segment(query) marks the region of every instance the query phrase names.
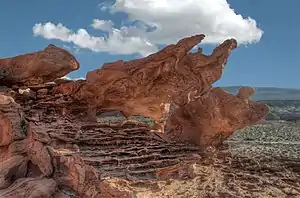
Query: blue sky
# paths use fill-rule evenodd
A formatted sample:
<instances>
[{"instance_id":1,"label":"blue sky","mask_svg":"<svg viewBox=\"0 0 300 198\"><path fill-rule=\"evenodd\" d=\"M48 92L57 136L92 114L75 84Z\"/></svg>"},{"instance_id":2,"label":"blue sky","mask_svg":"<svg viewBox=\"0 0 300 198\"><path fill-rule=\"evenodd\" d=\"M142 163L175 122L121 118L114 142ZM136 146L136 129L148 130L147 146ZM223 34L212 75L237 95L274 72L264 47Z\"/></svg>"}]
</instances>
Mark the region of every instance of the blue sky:
<instances>
[{"instance_id":1,"label":"blue sky","mask_svg":"<svg viewBox=\"0 0 300 198\"><path fill-rule=\"evenodd\" d=\"M170 44L185 34L191 34L200 29L199 33L208 33L208 39L206 44L202 45L205 53L210 53L215 44L226 37L233 36L246 45L240 45L238 49L234 50L228 62L222 78L216 85L225 86L238 85L263 86L290 88L300 88L300 15L298 11L300 1L293 0L281 1L235 0L226 0L234 11L233 15L224 4L225 0L189 0L185 1L173 0L160 0L161 4L153 3L149 5L143 5L144 0L118 0L120 2L98 0L80 1L62 0L42 1L26 1L9 0L0 2L0 22L1 26L0 49L0 57L9 57L42 49L51 43L70 50L79 61L81 65L81 69L68 75L73 78L85 77L87 71L100 67L105 62L110 62L121 59L126 60L136 58L161 48L166 44ZM50 34L46 32L52 27L59 28L59 23L65 28ZM108 31L115 32L110 42L104 41L103 46L100 38L110 39ZM249 25L245 22L247 17L251 17L257 23ZM122 27L137 27L129 30L125 28L126 36L118 40L124 33ZM145 31L145 26L148 32L158 27L162 28L152 34ZM218 20L212 20L214 12L218 16ZM82 28L87 32L89 37L82 31L76 32ZM108 9L115 4L114 12ZM94 20L100 20L106 23L98 23ZM54 26L44 26L48 22ZM183 25L174 25L176 21ZM242 15L243 19L238 18L238 14ZM32 31L35 25L37 32ZM262 37L259 31L263 31ZM179 2L190 2L185 4ZM198 4L203 1L203 5ZM92 42L100 42L96 44Z\"/></svg>"}]
</instances>

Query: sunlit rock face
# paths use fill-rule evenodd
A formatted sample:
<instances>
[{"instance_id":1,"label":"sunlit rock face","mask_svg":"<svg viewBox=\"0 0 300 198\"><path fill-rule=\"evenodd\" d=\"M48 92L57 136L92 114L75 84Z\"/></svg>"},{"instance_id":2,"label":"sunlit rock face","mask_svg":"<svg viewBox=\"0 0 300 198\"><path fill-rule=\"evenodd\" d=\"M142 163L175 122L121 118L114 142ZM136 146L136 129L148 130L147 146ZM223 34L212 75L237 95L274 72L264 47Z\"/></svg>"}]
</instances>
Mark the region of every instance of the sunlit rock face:
<instances>
[{"instance_id":1,"label":"sunlit rock face","mask_svg":"<svg viewBox=\"0 0 300 198\"><path fill-rule=\"evenodd\" d=\"M268 106L249 100L255 90L249 87L242 87L237 94L233 95L218 87L214 88L212 84L220 79L231 51L237 47L237 42L233 39L226 40L215 49L210 56L204 55L201 49L194 53L189 52L205 38L203 34L182 39L176 44L167 46L162 50L147 57L135 60L106 63L100 68L87 73L86 80L66 80L60 78L70 72L79 68L79 64L69 52L51 45L41 51L8 58L0 59L0 197L134 197L134 190L121 188L117 183L105 183L105 176L117 177L128 180L140 180L192 177L191 166L194 159L202 159L200 150L212 145L218 146L236 130L260 122L269 112ZM132 121L110 124L99 123L96 118L99 114L113 110L119 111L126 117L133 115L141 115L151 117L154 121L152 128L145 122Z\"/></svg>"},{"instance_id":2,"label":"sunlit rock face","mask_svg":"<svg viewBox=\"0 0 300 198\"><path fill-rule=\"evenodd\" d=\"M72 71L79 69L79 64L73 55L72 55L67 51L63 49L59 48L54 45L49 45L43 50L31 53L24 54L9 58L0 59L0 85L5 85L9 86L14 85L36 85L52 81L60 77L64 76Z\"/></svg>"},{"instance_id":3,"label":"sunlit rock face","mask_svg":"<svg viewBox=\"0 0 300 198\"><path fill-rule=\"evenodd\" d=\"M78 87L78 82L71 82L62 92L65 93L73 89L77 91L73 96L78 100L88 104L90 110L89 115L91 119L97 114L109 110L119 110L127 117L131 115L142 115L151 117L156 121L154 129L159 130L163 132L164 118L169 112L169 107L171 103L181 106L186 104L210 90L212 84L220 79L224 67L231 52L238 45L234 39L226 40L215 49L210 56L202 54L201 49L194 53L189 51L204 39L204 35L198 35L182 39L177 44L168 46L156 53L144 58L128 61L118 61L104 64L101 68L87 73L86 82L82 85L80 89L72 88L72 83L74 83L74 87Z\"/></svg>"},{"instance_id":4,"label":"sunlit rock face","mask_svg":"<svg viewBox=\"0 0 300 198\"><path fill-rule=\"evenodd\" d=\"M267 105L256 102L250 100L250 98L254 93L254 89L250 87L242 87L236 95L236 96L229 93L218 87L212 89L209 93L184 106L175 109L169 118L166 125L168 129L167 133L167 137L175 141L185 141L194 143L203 147L211 145L218 146L225 140L235 131L244 127L257 124L267 116L269 109Z\"/></svg>"}]
</instances>

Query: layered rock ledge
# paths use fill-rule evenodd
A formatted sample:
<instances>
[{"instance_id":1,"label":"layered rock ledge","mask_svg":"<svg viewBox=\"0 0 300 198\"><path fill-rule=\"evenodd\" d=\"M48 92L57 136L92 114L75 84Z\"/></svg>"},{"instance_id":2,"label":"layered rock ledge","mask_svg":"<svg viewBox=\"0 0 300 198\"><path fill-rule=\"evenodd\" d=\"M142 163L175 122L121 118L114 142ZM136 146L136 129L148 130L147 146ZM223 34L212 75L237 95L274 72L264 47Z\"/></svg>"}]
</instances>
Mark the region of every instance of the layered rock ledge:
<instances>
[{"instance_id":1,"label":"layered rock ledge","mask_svg":"<svg viewBox=\"0 0 300 198\"><path fill-rule=\"evenodd\" d=\"M210 146L219 147L235 130L258 123L267 115L269 110L266 105L251 101L254 90L249 87L241 88L237 95L233 95L217 87L212 87L213 83L220 79L231 51L237 47L237 42L233 39L226 40L215 49L210 56L204 55L200 48L195 52L189 52L204 39L205 35L196 35L181 40L176 44L168 46L156 53L144 58L128 61L119 61L104 64L101 68L88 72L85 80L74 81L60 79L66 74L79 68L79 62L68 52L51 44L42 51L9 58L0 59L0 178L0 197L134 197L135 192L119 185L105 182L105 178L118 178L125 181L158 180L166 180L172 178L193 178L193 163L202 159L204 151ZM126 121L122 123L104 124L98 121L98 116L105 112L119 110L126 119L133 115L149 116L153 121L153 126L146 123Z\"/></svg>"}]
</instances>

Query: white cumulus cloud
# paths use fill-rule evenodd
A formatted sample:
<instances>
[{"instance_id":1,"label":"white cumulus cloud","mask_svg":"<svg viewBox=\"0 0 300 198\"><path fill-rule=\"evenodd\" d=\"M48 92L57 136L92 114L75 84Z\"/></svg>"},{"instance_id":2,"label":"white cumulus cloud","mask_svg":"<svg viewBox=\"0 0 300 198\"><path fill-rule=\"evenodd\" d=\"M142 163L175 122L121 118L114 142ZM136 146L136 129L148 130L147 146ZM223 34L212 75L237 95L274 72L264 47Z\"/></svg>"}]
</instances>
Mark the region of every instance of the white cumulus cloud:
<instances>
[{"instance_id":1,"label":"white cumulus cloud","mask_svg":"<svg viewBox=\"0 0 300 198\"><path fill-rule=\"evenodd\" d=\"M76 81L77 80L85 80L85 78L84 77L76 78L69 77L68 75L61 77L61 79L70 80Z\"/></svg>"},{"instance_id":2,"label":"white cumulus cloud","mask_svg":"<svg viewBox=\"0 0 300 198\"><path fill-rule=\"evenodd\" d=\"M43 37L47 39L58 39L65 42L69 42L73 43L79 47L89 49L98 52L107 52L113 54L129 54L138 53L144 56L157 51L157 45L164 45L174 43L184 37L202 33L207 35L203 43L212 44L217 44L229 38L235 38L241 44L249 44L258 42L262 38L263 31L257 27L256 21L250 17L246 17L236 13L225 0L117 0L110 6L102 4L101 10L107 10L112 14L119 12L126 13L128 16L124 24L131 24L118 27L114 27L113 21L109 20L94 19L90 25L93 28L106 33L108 35L98 37L90 35L85 29L80 29L76 31L71 30L60 23L56 24L49 22L43 24L37 23L33 28L34 35Z\"/></svg>"},{"instance_id":3,"label":"white cumulus cloud","mask_svg":"<svg viewBox=\"0 0 300 198\"><path fill-rule=\"evenodd\" d=\"M138 53L145 56L156 51L157 50L156 46L152 44L148 41L139 37L135 37L131 36L126 33L126 28L122 29L114 29L108 33L108 37L96 37L91 35L84 29L79 29L75 32L71 30L59 23L58 25L48 22L44 24L40 23L36 24L33 28L33 32L35 36L42 36L47 39L57 39L65 42L69 42L73 43L79 47L91 50L97 52L107 52L113 54L131 54Z\"/></svg>"},{"instance_id":4,"label":"white cumulus cloud","mask_svg":"<svg viewBox=\"0 0 300 198\"><path fill-rule=\"evenodd\" d=\"M72 53L79 54L80 52L80 48L77 46L70 46L63 44L62 47L63 48L68 51Z\"/></svg>"},{"instance_id":5,"label":"white cumulus cloud","mask_svg":"<svg viewBox=\"0 0 300 198\"><path fill-rule=\"evenodd\" d=\"M113 25L114 25L112 21L110 20L104 20L94 19L91 25L94 29L97 29L105 31L111 31L113 29Z\"/></svg>"}]
</instances>

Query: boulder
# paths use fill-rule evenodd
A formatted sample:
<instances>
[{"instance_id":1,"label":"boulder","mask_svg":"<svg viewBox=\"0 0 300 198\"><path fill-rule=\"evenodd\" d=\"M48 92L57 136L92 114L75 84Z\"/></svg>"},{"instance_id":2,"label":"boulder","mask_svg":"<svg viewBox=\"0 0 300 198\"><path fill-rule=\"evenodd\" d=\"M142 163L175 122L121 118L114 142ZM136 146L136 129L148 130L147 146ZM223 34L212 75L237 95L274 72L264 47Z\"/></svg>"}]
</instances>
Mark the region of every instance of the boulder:
<instances>
[{"instance_id":1,"label":"boulder","mask_svg":"<svg viewBox=\"0 0 300 198\"><path fill-rule=\"evenodd\" d=\"M0 59L0 85L6 85L11 86L16 84L21 85L35 85L44 83L51 82L56 79L64 76L70 72L79 69L79 64L75 57L65 50L57 47L51 44L43 50L31 53L24 54L9 58Z\"/></svg>"}]
</instances>

